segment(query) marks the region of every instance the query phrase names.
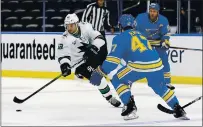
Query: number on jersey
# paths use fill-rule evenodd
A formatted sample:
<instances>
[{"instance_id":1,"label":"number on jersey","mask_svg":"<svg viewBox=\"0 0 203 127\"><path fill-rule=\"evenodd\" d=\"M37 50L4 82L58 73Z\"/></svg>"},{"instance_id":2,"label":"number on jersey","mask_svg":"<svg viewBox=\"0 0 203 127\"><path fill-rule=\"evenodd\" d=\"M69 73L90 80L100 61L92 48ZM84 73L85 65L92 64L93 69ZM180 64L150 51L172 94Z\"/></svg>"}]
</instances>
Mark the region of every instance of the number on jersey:
<instances>
[{"instance_id":1,"label":"number on jersey","mask_svg":"<svg viewBox=\"0 0 203 127\"><path fill-rule=\"evenodd\" d=\"M149 49L152 50L152 48L149 42L147 40L147 47L141 42L148 39L144 38L146 37L140 35L138 38L138 36L134 36L132 37L131 46L132 51L140 50L138 51L143 52L144 52L144 51Z\"/></svg>"},{"instance_id":2,"label":"number on jersey","mask_svg":"<svg viewBox=\"0 0 203 127\"><path fill-rule=\"evenodd\" d=\"M114 52L117 46L117 44L113 44L112 47L112 52Z\"/></svg>"}]
</instances>

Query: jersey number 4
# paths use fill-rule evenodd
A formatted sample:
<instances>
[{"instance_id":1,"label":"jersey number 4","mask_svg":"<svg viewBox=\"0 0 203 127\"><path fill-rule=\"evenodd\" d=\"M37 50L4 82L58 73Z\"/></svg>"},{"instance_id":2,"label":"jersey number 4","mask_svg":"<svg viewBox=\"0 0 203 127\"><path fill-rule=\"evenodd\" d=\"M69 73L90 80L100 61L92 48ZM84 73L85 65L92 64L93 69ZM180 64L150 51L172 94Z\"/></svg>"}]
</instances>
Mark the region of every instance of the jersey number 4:
<instances>
[{"instance_id":1,"label":"jersey number 4","mask_svg":"<svg viewBox=\"0 0 203 127\"><path fill-rule=\"evenodd\" d=\"M132 37L131 46L132 51L140 50L138 51L142 52L149 49L152 50L152 48L149 42L147 41L147 45L145 45L141 42L148 40L143 36L140 35L138 38L138 36L134 36Z\"/></svg>"}]
</instances>

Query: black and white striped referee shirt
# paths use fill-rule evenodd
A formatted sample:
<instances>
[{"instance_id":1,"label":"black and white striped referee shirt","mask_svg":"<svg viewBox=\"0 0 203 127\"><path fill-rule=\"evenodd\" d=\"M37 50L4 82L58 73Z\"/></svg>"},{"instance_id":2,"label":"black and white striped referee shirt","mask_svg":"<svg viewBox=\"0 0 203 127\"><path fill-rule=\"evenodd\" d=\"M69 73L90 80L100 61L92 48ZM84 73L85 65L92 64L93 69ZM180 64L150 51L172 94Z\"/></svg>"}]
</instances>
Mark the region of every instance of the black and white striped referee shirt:
<instances>
[{"instance_id":1,"label":"black and white striped referee shirt","mask_svg":"<svg viewBox=\"0 0 203 127\"><path fill-rule=\"evenodd\" d=\"M106 25L106 28L109 29L113 26L110 25L110 13L106 6L100 7L96 4L98 3L92 3L88 5L87 6L87 7L83 14L82 19L81 21L83 22L87 22L91 23L94 29L98 31L104 31L105 29L104 30L104 25Z\"/></svg>"}]
</instances>

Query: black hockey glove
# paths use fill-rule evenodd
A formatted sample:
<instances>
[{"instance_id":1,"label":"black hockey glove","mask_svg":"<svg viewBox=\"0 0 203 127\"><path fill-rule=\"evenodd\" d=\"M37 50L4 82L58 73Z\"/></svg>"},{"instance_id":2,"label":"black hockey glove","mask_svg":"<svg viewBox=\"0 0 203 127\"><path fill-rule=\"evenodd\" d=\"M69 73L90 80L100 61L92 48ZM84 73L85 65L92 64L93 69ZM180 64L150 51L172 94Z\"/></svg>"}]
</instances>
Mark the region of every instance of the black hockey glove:
<instances>
[{"instance_id":1,"label":"black hockey glove","mask_svg":"<svg viewBox=\"0 0 203 127\"><path fill-rule=\"evenodd\" d=\"M68 63L64 63L60 65L61 71L63 76L65 77L71 74L71 69L69 64Z\"/></svg>"},{"instance_id":2,"label":"black hockey glove","mask_svg":"<svg viewBox=\"0 0 203 127\"><path fill-rule=\"evenodd\" d=\"M98 53L98 48L96 46L92 45L91 46L90 45L86 51L85 50L84 57L88 59L90 58L94 58Z\"/></svg>"}]
</instances>

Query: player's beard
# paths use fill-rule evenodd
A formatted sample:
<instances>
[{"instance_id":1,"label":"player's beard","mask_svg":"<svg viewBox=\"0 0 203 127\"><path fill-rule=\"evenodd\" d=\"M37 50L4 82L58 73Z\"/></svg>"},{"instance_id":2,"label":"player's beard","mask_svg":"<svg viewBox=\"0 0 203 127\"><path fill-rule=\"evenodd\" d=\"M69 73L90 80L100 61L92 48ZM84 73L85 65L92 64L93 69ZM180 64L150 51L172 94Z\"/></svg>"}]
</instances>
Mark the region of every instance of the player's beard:
<instances>
[{"instance_id":1,"label":"player's beard","mask_svg":"<svg viewBox=\"0 0 203 127\"><path fill-rule=\"evenodd\" d=\"M76 25L76 31L72 33L71 34L76 37L80 37L81 33L81 31L77 23Z\"/></svg>"},{"instance_id":2,"label":"player's beard","mask_svg":"<svg viewBox=\"0 0 203 127\"><path fill-rule=\"evenodd\" d=\"M153 22L157 21L158 17L158 13L155 17L155 15L151 16L150 15L149 13L149 17L152 22Z\"/></svg>"}]
</instances>

